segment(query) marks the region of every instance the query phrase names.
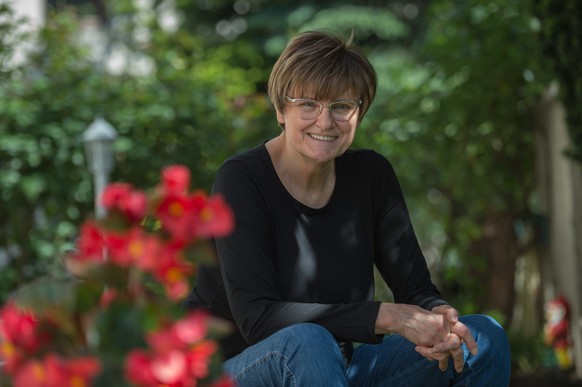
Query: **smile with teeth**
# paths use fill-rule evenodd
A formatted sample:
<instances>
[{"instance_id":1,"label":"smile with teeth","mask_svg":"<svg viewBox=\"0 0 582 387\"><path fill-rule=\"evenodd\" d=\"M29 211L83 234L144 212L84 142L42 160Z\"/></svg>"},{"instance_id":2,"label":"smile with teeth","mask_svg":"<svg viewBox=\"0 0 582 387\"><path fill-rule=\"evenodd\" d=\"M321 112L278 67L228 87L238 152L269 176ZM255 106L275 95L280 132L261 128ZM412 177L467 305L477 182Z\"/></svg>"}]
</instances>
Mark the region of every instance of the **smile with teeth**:
<instances>
[{"instance_id":1,"label":"smile with teeth","mask_svg":"<svg viewBox=\"0 0 582 387\"><path fill-rule=\"evenodd\" d=\"M326 136L309 133L309 136L317 140L324 141L332 141L337 137L331 136Z\"/></svg>"}]
</instances>

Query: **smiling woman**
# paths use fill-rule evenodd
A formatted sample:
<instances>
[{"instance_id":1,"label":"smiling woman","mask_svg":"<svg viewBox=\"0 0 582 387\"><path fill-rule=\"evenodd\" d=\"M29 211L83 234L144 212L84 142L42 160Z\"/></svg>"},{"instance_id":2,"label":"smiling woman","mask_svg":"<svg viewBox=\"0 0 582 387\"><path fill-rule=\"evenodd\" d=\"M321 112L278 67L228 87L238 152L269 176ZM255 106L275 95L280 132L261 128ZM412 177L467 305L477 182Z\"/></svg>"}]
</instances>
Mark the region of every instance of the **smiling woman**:
<instances>
[{"instance_id":1,"label":"smiling woman","mask_svg":"<svg viewBox=\"0 0 582 387\"><path fill-rule=\"evenodd\" d=\"M226 360L222 367L238 386L347 385L436 386L462 385L470 379L473 386L508 386L510 364L507 337L499 324L490 317L481 315L462 316L446 302L433 283L410 221L407 208L394 169L386 158L372 150L350 149L357 129L376 95L376 71L351 41L325 32L304 32L292 40L274 65L269 82L269 95L275 107L277 120L283 131L266 142L227 159L216 174L213 192L222 194L235 213L235 229L229 236L215 239L219 268L201 267L187 304L191 307L203 308L234 323L235 332L220 344ZM396 303L374 301L374 264L392 291Z\"/></svg>"},{"instance_id":2,"label":"smiling woman","mask_svg":"<svg viewBox=\"0 0 582 387\"><path fill-rule=\"evenodd\" d=\"M358 122L362 119L366 113L376 94L377 83L376 72L367 59L353 43L353 36L344 42L340 37L330 34L326 40L320 39L320 33L308 33L301 34L301 39L296 39L290 43L286 49L280 56L274 66L270 77L268 87L269 95L279 113L284 111L289 96L308 97L318 100L332 100L342 94L353 92L360 108L358 116Z\"/></svg>"}]
</instances>

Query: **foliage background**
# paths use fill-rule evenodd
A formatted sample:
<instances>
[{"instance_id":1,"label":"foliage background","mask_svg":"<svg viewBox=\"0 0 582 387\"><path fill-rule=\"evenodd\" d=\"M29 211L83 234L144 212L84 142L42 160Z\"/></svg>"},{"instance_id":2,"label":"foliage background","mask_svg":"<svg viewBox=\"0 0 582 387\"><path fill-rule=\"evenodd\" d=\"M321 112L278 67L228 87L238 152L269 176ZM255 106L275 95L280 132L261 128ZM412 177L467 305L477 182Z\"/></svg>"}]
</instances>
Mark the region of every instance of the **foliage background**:
<instances>
[{"instance_id":1,"label":"foliage background","mask_svg":"<svg viewBox=\"0 0 582 387\"><path fill-rule=\"evenodd\" d=\"M0 295L4 300L17 285L42 275L64 276L59 256L72 247L80 223L93 209L92 181L85 164L80 136L99 112L117 129L116 166L111 179L144 187L152 185L163 165L181 163L193 170L193 186L210 189L213 173L227 156L276 135L278 130L265 88L270 68L290 36L304 29L331 27L347 33L352 29L378 71L380 81L378 97L359 131L355 146L375 148L393 161L407 197L415 225L433 273L448 298L465 313L487 311L495 314L508 328L512 323L515 261L524 250L543 243L543 232L531 242L523 230L543 231L535 184L534 111L543 91L554 78L563 81L574 145L571 155L580 158L580 78L573 72L580 54L580 41L564 33L560 23L570 23L570 31L579 28L580 2L569 0L558 10L553 2L542 0L466 0L360 1L357 6L341 0L297 3L285 0L148 1L49 1L47 27L36 37L19 36L15 28L23 21L14 20L7 2L0 1L0 264ZM101 45L79 43L81 20L95 14L107 29ZM29 38L37 42L26 64L14 65L9 61L16 47ZM126 64L120 70L107 72L104 59L120 53Z\"/></svg>"}]
</instances>

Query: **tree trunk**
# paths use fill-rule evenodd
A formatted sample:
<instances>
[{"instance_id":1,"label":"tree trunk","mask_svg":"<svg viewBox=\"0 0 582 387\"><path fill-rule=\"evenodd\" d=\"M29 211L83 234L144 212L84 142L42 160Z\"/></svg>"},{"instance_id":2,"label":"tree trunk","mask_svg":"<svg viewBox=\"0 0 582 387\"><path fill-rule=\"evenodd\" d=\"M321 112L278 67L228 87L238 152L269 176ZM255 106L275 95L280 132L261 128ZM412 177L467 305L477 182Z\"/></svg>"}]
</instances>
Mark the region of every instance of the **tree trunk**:
<instances>
[{"instance_id":1,"label":"tree trunk","mask_svg":"<svg viewBox=\"0 0 582 387\"><path fill-rule=\"evenodd\" d=\"M486 258L486 271L483 276L485 291L483 295L482 306L485 310L495 310L501 312L506 318L505 324L510 324L513 316L513 306L515 298L515 265L519 253L518 242L514 227L515 218L512 213L490 213L483 222L484 231L482 239L478 243Z\"/></svg>"}]
</instances>

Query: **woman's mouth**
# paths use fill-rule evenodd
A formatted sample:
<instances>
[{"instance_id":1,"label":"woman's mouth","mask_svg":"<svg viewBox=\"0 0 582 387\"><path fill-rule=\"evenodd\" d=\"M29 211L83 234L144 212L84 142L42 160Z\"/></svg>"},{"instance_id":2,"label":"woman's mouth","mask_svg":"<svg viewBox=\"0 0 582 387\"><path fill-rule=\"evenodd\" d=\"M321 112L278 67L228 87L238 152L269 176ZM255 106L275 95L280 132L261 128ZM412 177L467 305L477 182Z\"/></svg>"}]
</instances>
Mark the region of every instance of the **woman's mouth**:
<instances>
[{"instance_id":1,"label":"woman's mouth","mask_svg":"<svg viewBox=\"0 0 582 387\"><path fill-rule=\"evenodd\" d=\"M313 138L320 141L325 141L330 142L336 139L336 137L334 136L328 136L320 135L309 133L308 135Z\"/></svg>"}]
</instances>

